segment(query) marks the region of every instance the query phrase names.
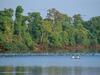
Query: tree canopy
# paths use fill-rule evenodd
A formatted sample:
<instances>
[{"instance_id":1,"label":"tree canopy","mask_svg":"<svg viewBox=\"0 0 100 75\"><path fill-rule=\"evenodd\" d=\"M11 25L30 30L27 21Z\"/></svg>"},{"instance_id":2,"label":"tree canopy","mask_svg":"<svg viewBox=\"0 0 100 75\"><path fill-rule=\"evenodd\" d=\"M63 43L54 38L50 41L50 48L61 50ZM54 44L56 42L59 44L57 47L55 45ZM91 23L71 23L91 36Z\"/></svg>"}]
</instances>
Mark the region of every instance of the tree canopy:
<instances>
[{"instance_id":1,"label":"tree canopy","mask_svg":"<svg viewBox=\"0 0 100 75\"><path fill-rule=\"evenodd\" d=\"M62 52L67 51L71 52L75 51L84 52L100 52L100 16L96 16L87 21L84 21L81 16L81 14L76 14L72 17L71 17L64 13L59 12L58 10L54 8L50 9L47 10L47 15L44 19L41 15L40 12L29 12L27 16L23 15L24 9L21 7L23 6L17 6L15 11L15 15L14 15L14 11L12 8L1 10L0 11L0 52L19 52L17 53L24 52ZM14 20L13 16L14 17L16 18Z\"/></svg>"}]
</instances>

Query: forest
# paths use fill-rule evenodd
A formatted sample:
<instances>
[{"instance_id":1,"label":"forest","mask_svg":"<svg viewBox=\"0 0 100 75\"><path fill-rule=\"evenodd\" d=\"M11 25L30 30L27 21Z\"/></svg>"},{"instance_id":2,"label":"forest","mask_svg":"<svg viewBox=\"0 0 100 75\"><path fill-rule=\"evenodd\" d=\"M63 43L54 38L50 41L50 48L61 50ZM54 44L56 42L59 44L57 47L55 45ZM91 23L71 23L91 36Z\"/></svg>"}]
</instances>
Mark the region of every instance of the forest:
<instances>
[{"instance_id":1,"label":"forest","mask_svg":"<svg viewBox=\"0 0 100 75\"><path fill-rule=\"evenodd\" d=\"M41 52L100 52L100 16L91 17L88 21L87 19L87 21L82 18L81 14L76 14L73 16L72 17L67 15L67 14L59 12L57 9L53 8L47 10L47 14L45 18L43 18L40 13L41 12L30 12L26 15L22 15L24 14L24 8L23 10L22 6L17 6L15 10L15 11L11 8L8 9L6 8L2 10L0 10L0 53L22 53Z\"/></svg>"}]
</instances>

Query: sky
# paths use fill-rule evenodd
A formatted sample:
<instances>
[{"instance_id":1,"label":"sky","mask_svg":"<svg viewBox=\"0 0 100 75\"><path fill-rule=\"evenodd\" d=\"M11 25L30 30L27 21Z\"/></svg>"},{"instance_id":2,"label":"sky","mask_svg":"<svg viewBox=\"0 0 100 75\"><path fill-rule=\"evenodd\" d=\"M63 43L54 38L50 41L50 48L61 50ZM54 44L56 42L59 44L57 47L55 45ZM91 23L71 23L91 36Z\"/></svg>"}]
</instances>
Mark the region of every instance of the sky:
<instances>
[{"instance_id":1,"label":"sky","mask_svg":"<svg viewBox=\"0 0 100 75\"><path fill-rule=\"evenodd\" d=\"M100 16L100 0L0 0L0 10L3 10L5 8L13 8L15 11L15 8L19 5L21 5L24 9L24 15L25 15L29 12L40 12L43 17L45 17L48 9L53 8L55 8L62 13L67 14L70 16L74 16L72 15L80 13L84 19L90 19L92 17L96 16Z\"/></svg>"}]
</instances>

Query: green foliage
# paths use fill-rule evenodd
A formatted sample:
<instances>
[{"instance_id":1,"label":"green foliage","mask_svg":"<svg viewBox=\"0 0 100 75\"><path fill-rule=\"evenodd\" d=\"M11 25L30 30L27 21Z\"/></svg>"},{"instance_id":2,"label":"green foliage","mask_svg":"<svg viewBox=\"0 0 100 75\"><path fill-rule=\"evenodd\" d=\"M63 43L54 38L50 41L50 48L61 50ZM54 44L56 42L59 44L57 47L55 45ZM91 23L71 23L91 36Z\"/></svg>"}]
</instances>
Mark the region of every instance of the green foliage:
<instances>
[{"instance_id":1,"label":"green foliage","mask_svg":"<svg viewBox=\"0 0 100 75\"><path fill-rule=\"evenodd\" d=\"M21 31L23 27L22 25L23 17L22 12L23 14L23 8L21 6L17 6L15 14L16 18L15 19L14 29L14 33L18 35L21 35Z\"/></svg>"},{"instance_id":2,"label":"green foliage","mask_svg":"<svg viewBox=\"0 0 100 75\"><path fill-rule=\"evenodd\" d=\"M47 16L46 18L42 18L40 13L38 12L31 12L26 16L23 15L24 8L23 10L22 6L17 6L16 10L15 11L15 20L11 17L13 17L13 9L5 9L0 11L0 51L3 52L19 52L17 53L23 52L21 53L28 52L40 52L44 49L47 49L47 50L44 51L49 51L48 49L52 48L67 48L71 49L71 50L76 48L79 46L85 47L85 49L90 49L91 47L94 49L97 47L95 46L100 46L100 16L94 17L87 21L84 21L81 16L80 14L77 14L72 17L71 17L66 14L60 12L54 8L48 10L47 12ZM96 51L100 52L99 50ZM81 49L81 48L82 47L78 48ZM84 50L83 52L85 52Z\"/></svg>"},{"instance_id":3,"label":"green foliage","mask_svg":"<svg viewBox=\"0 0 100 75\"><path fill-rule=\"evenodd\" d=\"M39 42L41 38L41 27L42 21L42 17L41 17L39 12L32 12L34 13L29 13L29 21L28 19L29 23L29 32L31 35L33 40L37 42Z\"/></svg>"},{"instance_id":4,"label":"green foliage","mask_svg":"<svg viewBox=\"0 0 100 75\"><path fill-rule=\"evenodd\" d=\"M86 27L84 28L87 28L91 34L90 33L90 38L92 42L94 39L94 44L98 44L99 43L100 45L100 16L96 16L98 17L94 17L89 20L90 21L85 22L84 26Z\"/></svg>"},{"instance_id":5,"label":"green foliage","mask_svg":"<svg viewBox=\"0 0 100 75\"><path fill-rule=\"evenodd\" d=\"M75 30L75 36L76 44L80 44L87 45L89 44L89 37L88 39L89 35L89 31L85 28L83 26L83 21L80 14L78 14L74 16L74 20Z\"/></svg>"}]
</instances>

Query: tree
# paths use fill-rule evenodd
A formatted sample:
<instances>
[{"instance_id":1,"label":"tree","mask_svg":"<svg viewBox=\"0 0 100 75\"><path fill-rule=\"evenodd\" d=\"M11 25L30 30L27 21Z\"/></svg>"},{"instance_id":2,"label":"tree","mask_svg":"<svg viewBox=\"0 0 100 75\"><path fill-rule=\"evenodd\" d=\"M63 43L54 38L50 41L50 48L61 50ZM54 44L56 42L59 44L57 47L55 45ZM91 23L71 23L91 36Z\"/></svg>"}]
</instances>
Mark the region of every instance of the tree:
<instances>
[{"instance_id":1,"label":"tree","mask_svg":"<svg viewBox=\"0 0 100 75\"><path fill-rule=\"evenodd\" d=\"M52 26L51 28L52 24L51 26L52 23L46 19L42 21L42 26L41 27L42 31L42 35L41 42L46 45L48 45L49 44L48 39L49 34L53 33L52 32Z\"/></svg>"},{"instance_id":2,"label":"tree","mask_svg":"<svg viewBox=\"0 0 100 75\"><path fill-rule=\"evenodd\" d=\"M91 34L91 38L95 39L95 41L96 45L98 43L100 44L100 16L95 17L91 18L88 22L87 20L85 27L89 30ZM86 27L86 25L87 25L87 26ZM96 42L97 42L97 43L96 43Z\"/></svg>"},{"instance_id":3,"label":"tree","mask_svg":"<svg viewBox=\"0 0 100 75\"><path fill-rule=\"evenodd\" d=\"M66 38L64 42L67 42L64 44L72 46L75 45L75 40L74 36L75 34L75 30L74 26L72 22L72 18L65 14L63 14L62 28L62 32L63 30L64 34L62 34L67 36L64 38ZM63 35L62 38L64 39Z\"/></svg>"},{"instance_id":4,"label":"tree","mask_svg":"<svg viewBox=\"0 0 100 75\"><path fill-rule=\"evenodd\" d=\"M39 12L32 12L34 13L29 13L29 31L33 39L36 43L40 43L41 42L40 38L41 40L41 29L42 21L42 17L41 17Z\"/></svg>"},{"instance_id":5,"label":"tree","mask_svg":"<svg viewBox=\"0 0 100 75\"><path fill-rule=\"evenodd\" d=\"M33 48L34 44L34 43L30 34L28 30L28 23L27 25L28 20L28 16L23 16L22 27L22 29L21 34L22 32L21 36L23 37L24 42L26 45L30 50L33 50L34 46Z\"/></svg>"},{"instance_id":6,"label":"tree","mask_svg":"<svg viewBox=\"0 0 100 75\"><path fill-rule=\"evenodd\" d=\"M23 17L22 12L23 14L23 8L21 6L17 6L15 14L16 19L15 17L15 22L14 26L15 34L20 35L21 35L22 25Z\"/></svg>"},{"instance_id":7,"label":"tree","mask_svg":"<svg viewBox=\"0 0 100 75\"><path fill-rule=\"evenodd\" d=\"M20 52L18 53L27 52L32 52L37 51L35 52L42 51L49 51L48 48L51 51L55 49L56 49L57 53L59 48L61 52L63 50L61 49L66 49L71 50L78 49L83 50L82 48L87 49L89 48L91 51L92 52L99 51L100 47L100 16L92 17L90 20L86 21L83 20L80 14L77 14L72 17L71 17L66 14L60 12L54 8L48 10L46 18L42 18L40 12L32 12L28 13L28 16L23 15L24 8L23 10L22 6L17 6L15 12L15 20L13 20L13 9L8 9L0 10L0 52ZM95 49L98 48L98 51ZM86 51L86 50L83 51L87 52Z\"/></svg>"},{"instance_id":8,"label":"tree","mask_svg":"<svg viewBox=\"0 0 100 75\"><path fill-rule=\"evenodd\" d=\"M100 44L100 16L95 16L97 17L93 17L89 20L84 23L85 28L89 30L90 34L89 38L90 42L90 49L91 47L92 51L96 51L96 46Z\"/></svg>"},{"instance_id":9,"label":"tree","mask_svg":"<svg viewBox=\"0 0 100 75\"><path fill-rule=\"evenodd\" d=\"M63 14L59 12L59 11L54 8L50 9L49 9L47 14L47 18L50 22L51 20L51 29L52 29L51 33L48 37L49 44L54 47L54 46L57 47L61 46L62 38L61 34L62 32L62 24Z\"/></svg>"},{"instance_id":10,"label":"tree","mask_svg":"<svg viewBox=\"0 0 100 75\"><path fill-rule=\"evenodd\" d=\"M75 32L76 33L75 38L76 44L82 45L80 44L84 45L88 45L89 43L88 36L89 38L89 32L86 28L85 29L83 25L84 21L82 19L80 14L76 14L78 15L74 15L74 17L72 18L74 18Z\"/></svg>"},{"instance_id":11,"label":"tree","mask_svg":"<svg viewBox=\"0 0 100 75\"><path fill-rule=\"evenodd\" d=\"M0 29L1 33L3 33L2 37L3 35L4 37L4 41L7 42L12 42L13 28L13 19L12 18L13 14L13 10L11 8L9 9L4 9L4 11L1 11L0 18L1 16L0 25Z\"/></svg>"}]
</instances>

